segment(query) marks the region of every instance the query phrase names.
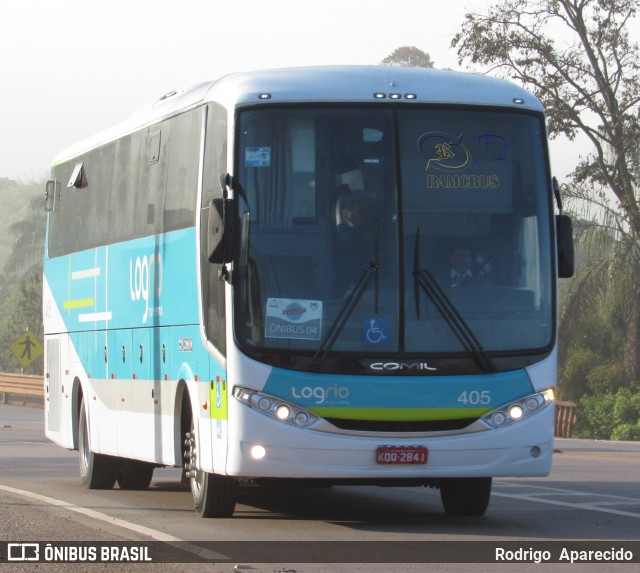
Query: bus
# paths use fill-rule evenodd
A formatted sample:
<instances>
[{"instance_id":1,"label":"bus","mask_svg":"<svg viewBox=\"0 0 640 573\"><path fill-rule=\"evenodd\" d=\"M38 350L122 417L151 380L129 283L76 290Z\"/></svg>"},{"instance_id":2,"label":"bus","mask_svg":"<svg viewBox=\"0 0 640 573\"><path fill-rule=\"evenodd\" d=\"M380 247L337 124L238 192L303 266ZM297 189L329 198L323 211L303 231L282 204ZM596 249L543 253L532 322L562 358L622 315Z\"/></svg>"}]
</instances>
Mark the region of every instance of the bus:
<instances>
[{"instance_id":1,"label":"bus","mask_svg":"<svg viewBox=\"0 0 640 573\"><path fill-rule=\"evenodd\" d=\"M49 440L79 452L80 480L89 489L141 489L149 487L155 467L182 467L183 487L191 491L196 512L205 518L233 515L239 487L359 485L436 487L447 515L483 515L488 506L493 477L546 476L552 461L557 364L557 278L572 274L571 220L561 213L558 191L551 176L543 106L533 95L506 81L458 72L378 66L337 66L236 73L160 97L117 126L63 151L54 159L46 191L47 228L43 289L45 340L45 424ZM459 258L467 265L463 278L453 280Z\"/></svg>"}]
</instances>

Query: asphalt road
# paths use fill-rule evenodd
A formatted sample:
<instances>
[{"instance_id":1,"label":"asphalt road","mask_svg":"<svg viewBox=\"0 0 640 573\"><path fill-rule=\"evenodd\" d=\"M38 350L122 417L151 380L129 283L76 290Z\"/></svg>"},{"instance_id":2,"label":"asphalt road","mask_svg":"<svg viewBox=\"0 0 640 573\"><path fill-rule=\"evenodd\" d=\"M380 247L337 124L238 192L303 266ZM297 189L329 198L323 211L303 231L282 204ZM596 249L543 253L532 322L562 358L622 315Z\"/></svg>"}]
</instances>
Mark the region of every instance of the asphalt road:
<instances>
[{"instance_id":1,"label":"asphalt road","mask_svg":"<svg viewBox=\"0 0 640 573\"><path fill-rule=\"evenodd\" d=\"M78 478L78 453L66 451L44 438L42 409L0 405L0 555L9 555L2 544L55 541L73 545L83 541L111 544L160 542L177 547L186 560L214 558L219 547L238 561L226 563L189 563L188 571L266 573L468 571L560 571L640 572L640 443L557 439L553 470L547 478L495 479L490 507L483 518L446 517L436 490L420 488L335 487L320 489L278 489L250 486L242 489L233 519L200 519L193 510L190 493L179 490L179 469L157 469L148 491L84 490ZM632 563L540 564L473 563L469 557L501 547L556 551L558 542L569 549L632 546L636 559ZM136 564L59 563L33 564L0 561L0 572L32 572L36 566L46 571L186 571L186 565L170 563ZM460 554L460 563L410 563L417 547ZM337 556L337 563L306 563L314 550ZM398 563L378 562L388 548ZM354 561L354 553L361 561L342 562L346 554Z\"/></svg>"}]
</instances>

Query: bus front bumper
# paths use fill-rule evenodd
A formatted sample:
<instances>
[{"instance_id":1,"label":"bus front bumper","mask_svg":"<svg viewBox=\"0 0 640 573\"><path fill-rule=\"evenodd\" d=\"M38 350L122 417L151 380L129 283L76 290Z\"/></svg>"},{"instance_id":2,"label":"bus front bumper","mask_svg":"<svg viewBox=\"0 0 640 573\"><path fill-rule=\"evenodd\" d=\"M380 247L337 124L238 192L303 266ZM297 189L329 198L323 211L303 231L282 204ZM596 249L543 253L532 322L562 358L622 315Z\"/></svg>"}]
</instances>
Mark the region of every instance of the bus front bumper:
<instances>
[{"instance_id":1,"label":"bus front bumper","mask_svg":"<svg viewBox=\"0 0 640 573\"><path fill-rule=\"evenodd\" d=\"M534 415L517 423L498 429L443 435L434 434L406 437L401 434L380 436L330 433L294 427L266 417L248 408L237 405L244 420L229 432L226 471L227 475L245 478L289 478L339 480L343 479L378 480L405 478L484 477L544 476L550 472L553 449L554 408L551 404ZM426 463L377 463L377 449L384 446L421 447L427 449Z\"/></svg>"}]
</instances>

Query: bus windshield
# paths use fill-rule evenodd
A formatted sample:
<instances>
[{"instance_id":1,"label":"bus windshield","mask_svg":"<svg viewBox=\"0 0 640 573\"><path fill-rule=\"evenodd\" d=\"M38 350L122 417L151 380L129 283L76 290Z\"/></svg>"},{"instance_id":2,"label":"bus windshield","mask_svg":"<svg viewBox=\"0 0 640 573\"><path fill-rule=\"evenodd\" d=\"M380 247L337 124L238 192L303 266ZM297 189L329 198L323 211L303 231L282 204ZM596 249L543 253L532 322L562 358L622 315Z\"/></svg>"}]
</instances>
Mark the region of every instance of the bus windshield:
<instances>
[{"instance_id":1,"label":"bus windshield","mask_svg":"<svg viewBox=\"0 0 640 573\"><path fill-rule=\"evenodd\" d=\"M551 211L543 116L490 109L408 107L395 108L265 108L243 111L239 116L236 170L240 246L233 273L235 292L234 334L240 349L258 360L283 367L341 372L384 369L386 356L396 365L411 358L423 360L424 374L500 370L524 366L528 355L547 353L553 341Z\"/></svg>"}]
</instances>

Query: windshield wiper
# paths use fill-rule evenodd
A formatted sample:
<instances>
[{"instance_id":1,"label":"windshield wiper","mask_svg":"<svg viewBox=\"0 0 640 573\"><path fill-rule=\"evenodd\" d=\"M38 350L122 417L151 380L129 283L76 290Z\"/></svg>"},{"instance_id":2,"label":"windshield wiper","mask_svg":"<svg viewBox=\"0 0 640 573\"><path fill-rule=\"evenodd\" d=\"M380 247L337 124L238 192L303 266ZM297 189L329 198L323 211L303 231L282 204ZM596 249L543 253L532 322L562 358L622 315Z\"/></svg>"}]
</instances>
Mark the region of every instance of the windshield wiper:
<instances>
[{"instance_id":1,"label":"windshield wiper","mask_svg":"<svg viewBox=\"0 0 640 573\"><path fill-rule=\"evenodd\" d=\"M378 276L379 266L379 228L378 221L376 221L375 230L374 250L375 254L374 260L370 261L365 267L356 283L341 307L334 321L323 338L317 350L308 365L309 370L317 368L326 357L342 332L352 314L368 287L371 281L375 276L375 292L374 311L377 315L378 310L379 292L379 280Z\"/></svg>"},{"instance_id":2,"label":"windshield wiper","mask_svg":"<svg viewBox=\"0 0 640 573\"><path fill-rule=\"evenodd\" d=\"M420 267L419 242L420 228L418 227L416 233L414 256L414 290L417 318L420 318L420 288L424 291L440 313L451 330L465 349L473 358L480 369L485 372L492 372L496 370L494 363L481 344L468 324L461 315L449 297L428 269Z\"/></svg>"}]
</instances>

